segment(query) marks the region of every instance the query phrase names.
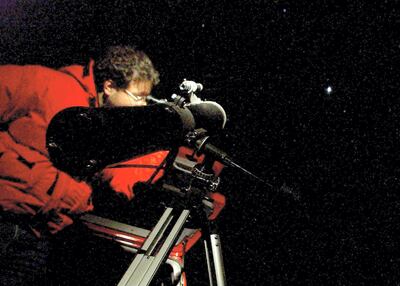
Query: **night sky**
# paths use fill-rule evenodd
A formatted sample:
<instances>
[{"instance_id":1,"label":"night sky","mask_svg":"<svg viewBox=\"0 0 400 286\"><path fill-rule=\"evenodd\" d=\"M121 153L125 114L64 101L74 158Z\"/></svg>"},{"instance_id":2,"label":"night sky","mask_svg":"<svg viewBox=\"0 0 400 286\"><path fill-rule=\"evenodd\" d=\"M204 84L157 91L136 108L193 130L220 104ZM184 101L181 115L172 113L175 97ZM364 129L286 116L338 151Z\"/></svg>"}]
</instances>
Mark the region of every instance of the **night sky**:
<instances>
[{"instance_id":1,"label":"night sky","mask_svg":"<svg viewBox=\"0 0 400 286\"><path fill-rule=\"evenodd\" d=\"M219 102L226 110L228 117L226 129L215 142L238 162L274 186L274 190L234 169L225 169L219 191L226 195L228 203L219 220L228 285L398 285L400 281L400 238L396 234L400 225L400 188L399 119L400 109L399 92L400 12L394 1L349 1L341 4L337 1L202 1L198 0L156 1L96 1L24 1L0 0L0 63L39 64L55 67L76 63L82 63L108 45L119 44L136 45L150 56L161 75L161 81L152 94L165 99L178 90L178 85L185 78L201 82L205 89L199 96ZM206 285L200 266L192 271L192 285ZM194 248L192 256L202 255L201 250Z\"/></svg>"}]
</instances>

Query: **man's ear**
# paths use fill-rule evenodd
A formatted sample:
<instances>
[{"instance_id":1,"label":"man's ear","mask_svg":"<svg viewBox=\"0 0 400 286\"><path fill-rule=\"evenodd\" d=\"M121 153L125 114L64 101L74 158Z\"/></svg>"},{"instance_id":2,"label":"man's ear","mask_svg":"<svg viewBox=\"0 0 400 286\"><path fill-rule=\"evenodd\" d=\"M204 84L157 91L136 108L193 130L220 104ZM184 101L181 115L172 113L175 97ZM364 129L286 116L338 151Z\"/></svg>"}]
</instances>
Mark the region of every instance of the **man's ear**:
<instances>
[{"instance_id":1,"label":"man's ear","mask_svg":"<svg viewBox=\"0 0 400 286\"><path fill-rule=\"evenodd\" d=\"M103 90L104 94L108 96L112 95L115 91L115 85L113 81L111 80L106 80L105 82L104 80L103 86Z\"/></svg>"}]
</instances>

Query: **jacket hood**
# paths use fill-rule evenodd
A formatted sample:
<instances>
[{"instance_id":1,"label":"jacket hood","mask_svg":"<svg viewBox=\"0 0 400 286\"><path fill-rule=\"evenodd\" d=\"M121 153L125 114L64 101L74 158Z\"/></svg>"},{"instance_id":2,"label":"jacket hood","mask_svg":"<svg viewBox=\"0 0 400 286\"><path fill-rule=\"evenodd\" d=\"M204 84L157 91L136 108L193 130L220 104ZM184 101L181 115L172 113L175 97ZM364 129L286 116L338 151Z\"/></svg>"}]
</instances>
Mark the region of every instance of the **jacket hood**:
<instances>
[{"instance_id":1,"label":"jacket hood","mask_svg":"<svg viewBox=\"0 0 400 286\"><path fill-rule=\"evenodd\" d=\"M73 65L60 68L59 71L63 72L75 78L80 84L84 89L85 91L89 93L91 100L95 101L95 105L97 108L98 104L98 98L94 79L94 75L93 70L94 62L95 61L91 60L90 61L86 66L78 65Z\"/></svg>"}]
</instances>

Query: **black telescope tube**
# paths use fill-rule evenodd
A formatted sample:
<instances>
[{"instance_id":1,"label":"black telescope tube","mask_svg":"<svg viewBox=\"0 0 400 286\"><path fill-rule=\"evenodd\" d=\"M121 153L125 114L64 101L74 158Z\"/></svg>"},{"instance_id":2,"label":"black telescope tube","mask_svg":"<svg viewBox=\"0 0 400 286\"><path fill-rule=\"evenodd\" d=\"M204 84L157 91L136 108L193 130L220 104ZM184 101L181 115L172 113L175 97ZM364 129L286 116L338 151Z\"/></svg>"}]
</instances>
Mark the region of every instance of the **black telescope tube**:
<instances>
[{"instance_id":1,"label":"black telescope tube","mask_svg":"<svg viewBox=\"0 0 400 286\"><path fill-rule=\"evenodd\" d=\"M46 143L50 158L54 166L74 176L86 176L91 175L109 165L160 150L171 150L181 145L187 133L195 127L195 122L191 112L187 109L168 105L150 105L152 106L133 107L94 108L80 107L73 107L64 110L55 115L48 128L46 138Z\"/></svg>"}]
</instances>

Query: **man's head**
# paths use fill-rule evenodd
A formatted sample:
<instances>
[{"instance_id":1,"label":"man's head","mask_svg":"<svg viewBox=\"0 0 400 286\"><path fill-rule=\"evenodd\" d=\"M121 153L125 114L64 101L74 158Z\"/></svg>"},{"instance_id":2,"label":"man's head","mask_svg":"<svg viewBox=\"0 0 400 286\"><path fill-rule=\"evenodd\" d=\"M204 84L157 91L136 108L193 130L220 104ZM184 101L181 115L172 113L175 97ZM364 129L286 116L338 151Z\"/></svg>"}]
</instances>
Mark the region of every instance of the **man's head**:
<instances>
[{"instance_id":1,"label":"man's head","mask_svg":"<svg viewBox=\"0 0 400 286\"><path fill-rule=\"evenodd\" d=\"M153 87L159 83L159 74L155 69L150 59L144 52L136 50L128 46L113 46L108 48L107 52L99 59L95 63L94 68L94 72L96 87L100 97L100 106L139 106L146 105L146 98L150 93Z\"/></svg>"}]
</instances>

